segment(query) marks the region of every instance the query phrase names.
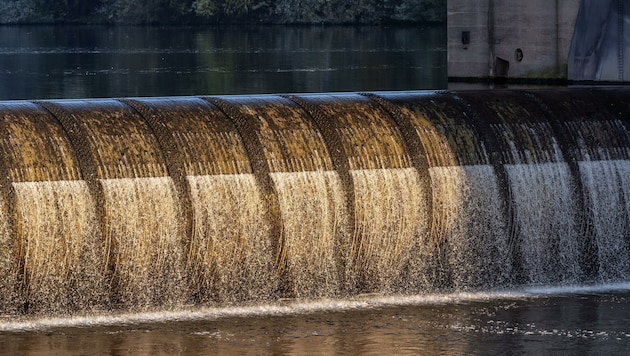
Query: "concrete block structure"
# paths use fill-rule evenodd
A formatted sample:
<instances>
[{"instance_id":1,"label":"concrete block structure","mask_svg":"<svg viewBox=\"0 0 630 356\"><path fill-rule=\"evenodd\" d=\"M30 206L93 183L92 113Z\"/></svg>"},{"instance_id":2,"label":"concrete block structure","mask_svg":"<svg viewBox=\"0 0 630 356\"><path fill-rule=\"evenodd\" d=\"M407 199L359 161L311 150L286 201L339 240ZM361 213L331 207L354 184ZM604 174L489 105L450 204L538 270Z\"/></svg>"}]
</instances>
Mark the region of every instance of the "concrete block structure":
<instances>
[{"instance_id":1,"label":"concrete block structure","mask_svg":"<svg viewBox=\"0 0 630 356\"><path fill-rule=\"evenodd\" d=\"M449 0L447 5L448 41L448 74L450 79L498 78L567 79L567 60L575 23L581 0L518 0Z\"/></svg>"},{"instance_id":2,"label":"concrete block structure","mask_svg":"<svg viewBox=\"0 0 630 356\"><path fill-rule=\"evenodd\" d=\"M568 59L568 76L570 80L581 81L597 81L626 82L630 80L630 0L583 0L577 17L574 34Z\"/></svg>"}]
</instances>

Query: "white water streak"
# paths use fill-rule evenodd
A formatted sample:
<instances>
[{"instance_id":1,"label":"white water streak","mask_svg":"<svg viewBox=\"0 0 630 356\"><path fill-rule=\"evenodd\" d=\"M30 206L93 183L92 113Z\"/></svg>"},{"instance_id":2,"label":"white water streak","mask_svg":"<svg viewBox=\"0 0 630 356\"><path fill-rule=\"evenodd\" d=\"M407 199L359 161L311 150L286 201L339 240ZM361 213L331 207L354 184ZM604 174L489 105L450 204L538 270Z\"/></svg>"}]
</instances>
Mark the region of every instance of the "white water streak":
<instances>
[{"instance_id":1,"label":"white water streak","mask_svg":"<svg viewBox=\"0 0 630 356\"><path fill-rule=\"evenodd\" d=\"M105 235L111 259L109 263L113 270L118 301L126 306L140 308L152 305L170 305L180 303L186 290L183 284L183 249L181 215L178 209L178 202L172 179L168 177L148 178L108 179L99 181L103 188L105 219Z\"/></svg>"},{"instance_id":2,"label":"white water streak","mask_svg":"<svg viewBox=\"0 0 630 356\"><path fill-rule=\"evenodd\" d=\"M279 199L284 237L283 258L286 263L294 295L298 297L331 296L338 294L341 281L338 275L343 271L345 256L340 256L344 251L348 251L349 237L347 226L348 218L345 202L346 198L338 174L333 171L316 171L312 172L271 173Z\"/></svg>"},{"instance_id":3,"label":"white water streak","mask_svg":"<svg viewBox=\"0 0 630 356\"><path fill-rule=\"evenodd\" d=\"M193 279L191 288L201 301L210 299L231 301L267 299L277 283L277 277L273 269L275 258L272 250L271 239L279 237L270 236L270 226L266 216L268 208L256 184L255 176L249 174L238 175L194 176L185 177L190 187L193 215L193 233L188 258L188 269Z\"/></svg>"},{"instance_id":4,"label":"white water streak","mask_svg":"<svg viewBox=\"0 0 630 356\"><path fill-rule=\"evenodd\" d=\"M460 166L434 167L430 169L434 198L434 238L445 242L448 265L451 272L454 287L459 290L465 290L471 288L504 286L510 279L511 269L511 256L508 244L509 237L505 219L502 212L503 201L494 169L489 165L478 165L476 166Z\"/></svg>"},{"instance_id":5,"label":"white water streak","mask_svg":"<svg viewBox=\"0 0 630 356\"><path fill-rule=\"evenodd\" d=\"M7 211L4 202L0 202L0 276L4 276L0 284L0 310L12 311L15 307L15 303L14 302L16 298L14 292L17 281L17 273L14 258L15 260L15 249L9 229L9 215Z\"/></svg>"},{"instance_id":6,"label":"white water streak","mask_svg":"<svg viewBox=\"0 0 630 356\"><path fill-rule=\"evenodd\" d=\"M295 315L306 315L316 313L377 309L397 306L450 305L472 302L490 302L496 300L530 300L534 298L546 298L556 296L598 294L630 291L630 283L611 283L590 285L546 286L479 292L433 293L417 295L372 295L338 299L296 300L247 306L200 307L190 307L172 311L157 311L134 313L118 313L96 314L66 317L32 317L13 318L0 322L0 331L5 332L49 330L53 328L130 325L148 323L162 323L188 321L209 321L227 318L238 318Z\"/></svg>"},{"instance_id":7,"label":"white water streak","mask_svg":"<svg viewBox=\"0 0 630 356\"><path fill-rule=\"evenodd\" d=\"M578 164L585 189L586 199L593 221L593 225L598 252L599 276L601 280L615 280L627 276L630 271L630 264L628 258L630 254L628 236L630 236L630 201L628 200L630 191L630 163L626 161L583 161Z\"/></svg>"},{"instance_id":8,"label":"white water streak","mask_svg":"<svg viewBox=\"0 0 630 356\"><path fill-rule=\"evenodd\" d=\"M403 271L411 265L417 268L425 262L426 252L422 248L426 246L427 216L426 192L422 190L417 170L411 168L398 169L356 170L350 171L354 182L355 208L355 244L352 250L356 255L354 270L359 280L368 291L391 291L414 285L416 281L407 279Z\"/></svg>"},{"instance_id":9,"label":"white water streak","mask_svg":"<svg viewBox=\"0 0 630 356\"><path fill-rule=\"evenodd\" d=\"M513 204L520 233L519 239L523 257L523 272L530 283L575 282L579 280L582 273L579 263L579 249L577 239L580 232L576 220L576 215L579 210L576 199L576 188L573 183L570 169L566 163L539 163L537 164L527 164L505 165L512 194Z\"/></svg>"},{"instance_id":10,"label":"white water streak","mask_svg":"<svg viewBox=\"0 0 630 356\"><path fill-rule=\"evenodd\" d=\"M27 283L24 297L28 300L30 310L62 310L73 307L82 309L87 306L96 307L95 303L103 303L105 266L104 259L104 248L98 229L94 204L84 181L44 181L42 182L24 182L12 183L16 194L16 215L17 232L24 264L22 279Z\"/></svg>"}]
</instances>

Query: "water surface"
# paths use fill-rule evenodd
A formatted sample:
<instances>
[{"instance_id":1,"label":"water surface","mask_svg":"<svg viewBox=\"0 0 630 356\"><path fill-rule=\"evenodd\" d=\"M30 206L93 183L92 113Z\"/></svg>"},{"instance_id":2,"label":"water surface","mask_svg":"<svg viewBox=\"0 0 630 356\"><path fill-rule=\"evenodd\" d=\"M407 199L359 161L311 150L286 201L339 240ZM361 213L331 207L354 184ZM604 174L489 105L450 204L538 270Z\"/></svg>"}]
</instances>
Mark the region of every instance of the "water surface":
<instances>
[{"instance_id":1,"label":"water surface","mask_svg":"<svg viewBox=\"0 0 630 356\"><path fill-rule=\"evenodd\" d=\"M412 27L399 28L373 27L298 27L272 26L211 28L69 26L0 27L0 82L0 99L34 99L224 94L426 89L442 89L446 87L446 62L445 29Z\"/></svg>"},{"instance_id":2,"label":"water surface","mask_svg":"<svg viewBox=\"0 0 630 356\"><path fill-rule=\"evenodd\" d=\"M132 354L137 355L202 355L210 353L223 355L252 354L260 355L345 354L380 355L384 353L442 355L574 355L598 354L623 355L630 346L630 285L619 284L585 287L544 288L486 293L467 293L401 297L365 296L349 300L301 302L287 301L265 306L211 308L181 311L29 320L5 322L0 327L0 353L30 355Z\"/></svg>"}]
</instances>

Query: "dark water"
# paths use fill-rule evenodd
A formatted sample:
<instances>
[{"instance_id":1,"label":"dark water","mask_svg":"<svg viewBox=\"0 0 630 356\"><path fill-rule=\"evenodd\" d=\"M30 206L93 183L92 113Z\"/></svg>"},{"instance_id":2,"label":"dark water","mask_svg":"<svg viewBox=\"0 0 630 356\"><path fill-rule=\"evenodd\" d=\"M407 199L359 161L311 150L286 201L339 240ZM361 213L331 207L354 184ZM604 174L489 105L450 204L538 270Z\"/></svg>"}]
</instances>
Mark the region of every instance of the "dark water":
<instances>
[{"instance_id":1,"label":"dark water","mask_svg":"<svg viewBox=\"0 0 630 356\"><path fill-rule=\"evenodd\" d=\"M78 98L144 96L307 92L420 89L442 89L447 86L445 28L324 27L233 27L217 29L138 27L111 27L91 26L79 27L33 26L27 27L0 27L0 100L17 99Z\"/></svg>"},{"instance_id":2,"label":"dark water","mask_svg":"<svg viewBox=\"0 0 630 356\"><path fill-rule=\"evenodd\" d=\"M193 355L216 354L296 355L315 354L381 355L385 353L439 355L625 355L630 347L630 302L629 284L594 287L547 289L543 288L509 292L438 295L407 297L364 297L351 300L307 302L284 301L273 305L103 316L9 321L0 325L0 353L28 355L128 355Z\"/></svg>"}]
</instances>

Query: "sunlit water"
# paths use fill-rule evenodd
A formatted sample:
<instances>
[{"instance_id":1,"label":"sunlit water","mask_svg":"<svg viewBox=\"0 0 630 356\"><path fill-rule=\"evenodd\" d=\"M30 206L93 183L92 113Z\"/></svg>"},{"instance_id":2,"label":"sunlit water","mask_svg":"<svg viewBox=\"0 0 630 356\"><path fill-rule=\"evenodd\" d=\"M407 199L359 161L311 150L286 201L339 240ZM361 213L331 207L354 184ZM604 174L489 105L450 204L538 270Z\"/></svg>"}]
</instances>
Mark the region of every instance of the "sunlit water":
<instances>
[{"instance_id":1,"label":"sunlit water","mask_svg":"<svg viewBox=\"0 0 630 356\"><path fill-rule=\"evenodd\" d=\"M494 261L495 253L489 247L505 244L500 235L479 241L479 249L471 249L464 237L484 232L468 222L453 225L463 229L444 232L452 237L449 259L456 288L480 284L482 292L431 291L405 295L387 293L392 278L398 278L399 263L411 257L413 231L405 232L410 218L419 218L418 212L404 210L415 205L398 196L399 186L413 187L417 178L414 169L353 173L357 179L382 191L374 196L367 187L356 190L364 203L365 219L358 222L368 234L365 246L358 250L367 264L356 269L383 292L336 298L336 262L329 241L343 210L334 193L337 189L333 172L274 174L275 185L285 193L294 190L306 194L289 201L280 194L286 231L292 232L287 243L302 248L285 252L291 278L306 285L293 284L298 292L315 297L261 300L273 284L273 273L267 277L265 243L255 233L268 233L268 226L256 220L263 210L249 175L188 177L193 193L196 217L195 238L199 242L189 263L223 269L194 270L200 281L213 281L211 301L197 305L159 305L166 300L177 300L185 292L172 256L163 255L162 251L176 251L168 237L177 236L168 222L178 220L176 210L154 208L172 200L169 179L113 180L100 183L107 188L105 198L121 195L106 208L111 224L112 236L123 236L129 241L116 250L120 310L81 311L69 316L58 312L33 316L15 314L0 316L0 354L40 355L113 354L295 354L435 354L439 355L490 354L623 354L630 345L630 287L629 283L551 286L542 284L523 288L509 287L497 290L488 286L501 285L506 269L501 259L488 266L478 265L480 261ZM82 277L83 270L70 271L82 250L74 245L89 242L90 232L76 228L55 233L46 229L67 227L35 220L27 241L37 242L48 236L73 237L67 241L26 247L31 275L32 295L50 298L31 302L64 308L64 295L77 296L76 285L98 295L100 281ZM494 192L496 183L484 179L489 168L433 171L434 179L453 189L454 198L444 208L450 219L457 219L465 205L484 200L483 195L471 195L467 189ZM24 215L26 201L38 208L30 212L36 217L39 208L67 216L49 200L67 201L69 191L85 192L85 186L57 186L47 183L15 185ZM165 231L135 225L147 214L173 214L148 220L163 223ZM66 250L63 262L49 262L47 272L42 270L46 260L59 255L43 248ZM216 209L233 200L235 208L221 221L222 212ZM526 210L545 200L530 196L531 203L524 199L518 203ZM551 262L524 265L525 272L534 273ZM313 204L314 218L300 217L305 204ZM404 211L405 219L375 213L381 211ZM496 207L486 206L479 216L497 216ZM221 194L213 198L203 186L210 186ZM151 195L160 202L141 196L152 190L163 193ZM376 233L396 228L398 239L389 239L394 233ZM524 249L535 259L537 245ZM533 219L531 236L541 224ZM555 181L555 177L540 176L541 182ZM240 231L243 218L251 229ZM136 305L143 311L123 311ZM92 269L104 264L96 258ZM305 199L310 193L322 200ZM214 244L201 243L212 236ZM83 215L78 222L94 219ZM215 253L207 252L204 246L211 246ZM465 180L490 183L476 185ZM556 276L552 270L540 274ZM243 240L233 239L235 231ZM297 220L308 224L291 225Z\"/></svg>"},{"instance_id":2,"label":"sunlit water","mask_svg":"<svg viewBox=\"0 0 630 356\"><path fill-rule=\"evenodd\" d=\"M98 316L5 320L0 326L0 353L5 354L40 355L121 354L147 355L256 354L360 354L379 355L384 353L442 355L496 354L515 355L529 355L624 354L630 346L630 284L613 284L609 285L551 288L546 287L482 293L464 293L398 297L394 296L364 296L341 300L298 301L292 300L266 305L198 309L130 314L107 314Z\"/></svg>"}]
</instances>

